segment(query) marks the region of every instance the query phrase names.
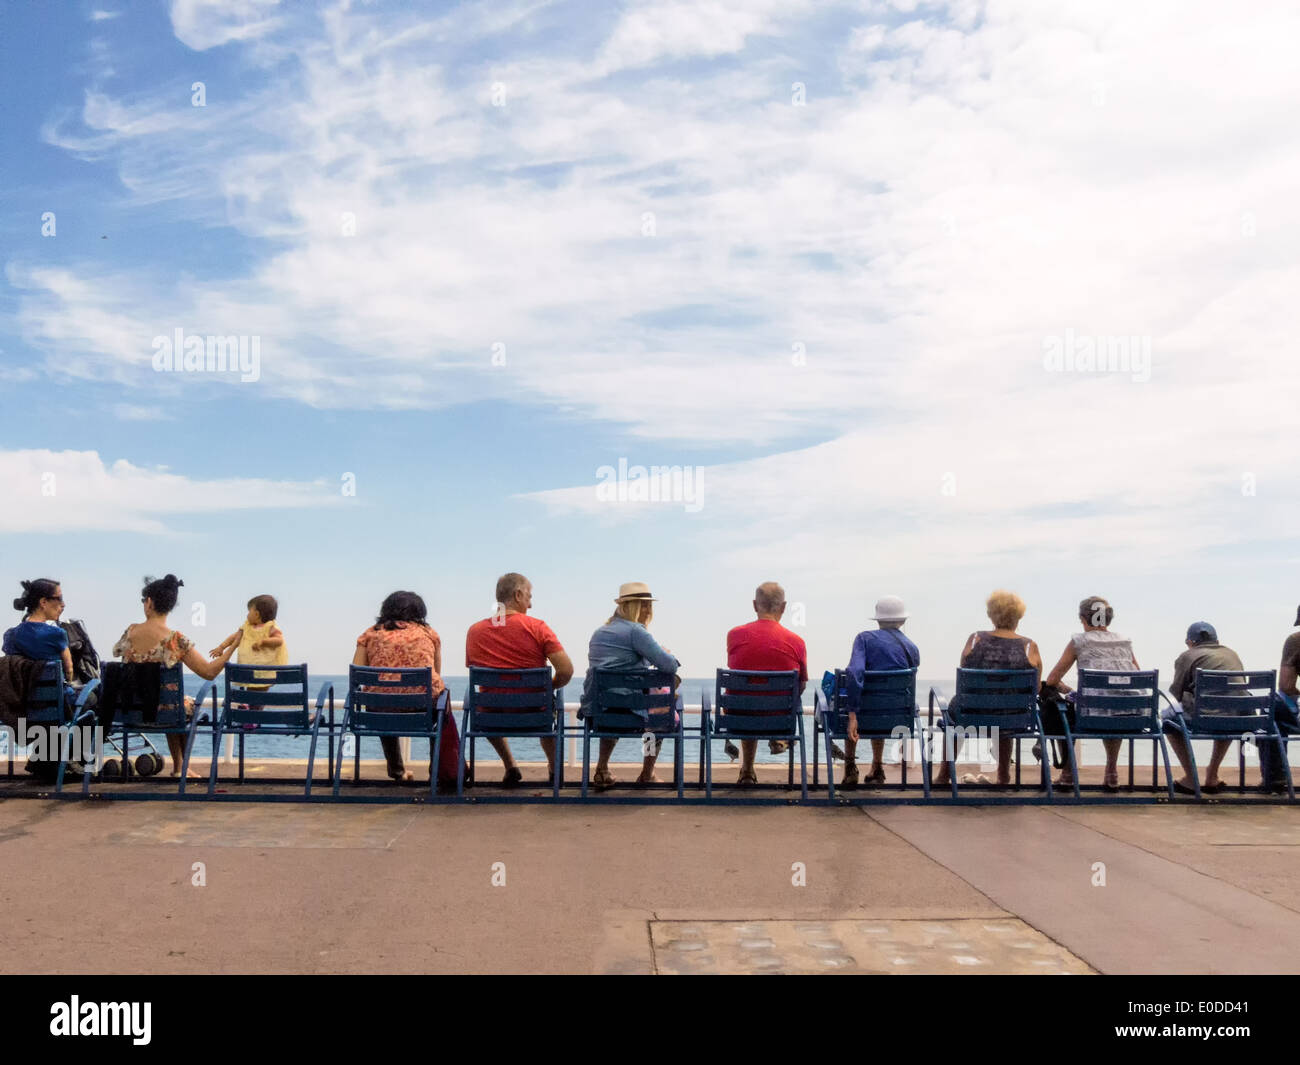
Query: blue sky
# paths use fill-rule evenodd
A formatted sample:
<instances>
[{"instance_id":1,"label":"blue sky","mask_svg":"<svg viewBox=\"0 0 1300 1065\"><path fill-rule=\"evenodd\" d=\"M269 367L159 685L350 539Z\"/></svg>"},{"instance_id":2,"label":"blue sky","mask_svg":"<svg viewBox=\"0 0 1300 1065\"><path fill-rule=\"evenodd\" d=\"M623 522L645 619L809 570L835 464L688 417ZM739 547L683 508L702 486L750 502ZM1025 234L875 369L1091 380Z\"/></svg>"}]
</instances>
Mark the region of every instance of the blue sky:
<instances>
[{"instance_id":1,"label":"blue sky","mask_svg":"<svg viewBox=\"0 0 1300 1065\"><path fill-rule=\"evenodd\" d=\"M456 673L465 626L491 611L495 577L513 568L533 577L536 603L583 667L586 643L621 581L646 579L662 598L654 628L693 676L711 673L760 580L783 581L816 671L841 665L879 594L904 595L929 675L946 675L993 587L1012 587L1030 603L1023 628L1055 658L1084 595L1108 595L1143 664L1169 670L1188 622L1208 618L1253 667L1272 667L1300 597L1300 476L1294 463L1300 364L1291 354L1300 148L1290 110L1300 84L1288 48L1300 23L1285 3L1252 5L1226 26L1216 4L885 2L396 4L105 3L0 8L0 188L0 467L2 579L56 576L103 650L135 615L139 578L172 570L187 582L176 626L213 645L235 626L250 595L277 594L293 657L334 672L385 594L399 587L423 593ZM183 335L257 338L257 376L154 370L155 338ZM599 469L620 463L699 470L700 498L640 504L598 496ZM1053 370L1043 356L1066 336L1124 354L1112 370Z\"/></svg>"}]
</instances>

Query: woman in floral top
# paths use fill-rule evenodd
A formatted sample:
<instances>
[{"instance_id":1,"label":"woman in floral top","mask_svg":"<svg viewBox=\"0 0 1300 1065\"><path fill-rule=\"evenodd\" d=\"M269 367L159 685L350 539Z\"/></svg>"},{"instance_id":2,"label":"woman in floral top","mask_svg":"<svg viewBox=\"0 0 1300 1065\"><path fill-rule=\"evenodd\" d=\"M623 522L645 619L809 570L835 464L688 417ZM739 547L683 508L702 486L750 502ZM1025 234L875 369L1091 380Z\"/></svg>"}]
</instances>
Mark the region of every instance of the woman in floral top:
<instances>
[{"instance_id":1,"label":"woman in floral top","mask_svg":"<svg viewBox=\"0 0 1300 1065\"><path fill-rule=\"evenodd\" d=\"M124 662L137 663L156 662L166 669L181 663L205 680L214 680L222 671L234 648L226 649L224 653L210 660L204 658L189 639L179 632L170 629L167 623L169 614L175 607L182 582L170 574L158 580L147 579L142 594L145 622L129 625L111 652ZM179 776L184 753L184 736L168 732L167 739L173 763L172 776ZM204 775L191 772L193 776Z\"/></svg>"},{"instance_id":2,"label":"woman in floral top","mask_svg":"<svg viewBox=\"0 0 1300 1065\"><path fill-rule=\"evenodd\" d=\"M391 594L384 601L375 624L358 636L353 665L374 667L430 668L432 672L432 693L435 701L445 688L441 676L441 644L439 635L427 623L425 602L415 592L399 591ZM443 736L438 774L440 782L451 783L455 780L459 755L459 740L454 720L449 711L443 714L442 724ZM414 781L414 774L405 767L397 737L381 737L390 777L403 783ZM387 692L420 694L421 688L400 687L383 689Z\"/></svg>"}]
</instances>

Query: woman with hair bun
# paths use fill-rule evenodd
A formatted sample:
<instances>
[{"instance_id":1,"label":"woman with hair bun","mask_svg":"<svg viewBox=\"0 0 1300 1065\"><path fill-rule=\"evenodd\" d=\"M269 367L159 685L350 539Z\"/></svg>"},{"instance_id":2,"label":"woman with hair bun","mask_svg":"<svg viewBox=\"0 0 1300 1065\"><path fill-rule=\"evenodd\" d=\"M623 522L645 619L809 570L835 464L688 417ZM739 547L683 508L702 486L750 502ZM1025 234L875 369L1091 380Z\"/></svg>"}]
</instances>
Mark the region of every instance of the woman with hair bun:
<instances>
[{"instance_id":1,"label":"woman with hair bun","mask_svg":"<svg viewBox=\"0 0 1300 1065\"><path fill-rule=\"evenodd\" d=\"M24 614L23 621L4 632L2 653L43 661L62 660L65 679L70 682L75 678L67 634L57 623L64 609L61 587L57 579L41 578L30 581L21 581L23 593L13 601L14 608Z\"/></svg>"},{"instance_id":2,"label":"woman with hair bun","mask_svg":"<svg viewBox=\"0 0 1300 1065\"><path fill-rule=\"evenodd\" d=\"M125 662L137 663L156 662L166 669L180 663L205 680L214 680L222 671L234 648L226 648L223 653L209 660L204 658L190 639L168 626L168 615L175 608L183 582L173 575L169 574L160 579L146 578L141 597L146 621L128 626L111 652ZM179 734L167 733L168 744L173 761L172 776L179 776L184 753L184 737Z\"/></svg>"}]
</instances>

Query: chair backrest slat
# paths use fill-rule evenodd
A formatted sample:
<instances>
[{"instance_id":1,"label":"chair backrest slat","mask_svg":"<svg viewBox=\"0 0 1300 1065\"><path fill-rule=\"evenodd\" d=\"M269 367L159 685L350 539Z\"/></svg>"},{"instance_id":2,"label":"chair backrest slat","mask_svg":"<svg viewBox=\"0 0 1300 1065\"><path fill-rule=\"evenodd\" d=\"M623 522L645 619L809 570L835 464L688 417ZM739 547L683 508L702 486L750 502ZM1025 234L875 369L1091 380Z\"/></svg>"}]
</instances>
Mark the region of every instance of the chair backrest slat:
<instances>
[{"instance_id":1,"label":"chair backrest slat","mask_svg":"<svg viewBox=\"0 0 1300 1065\"><path fill-rule=\"evenodd\" d=\"M1273 705L1276 682L1276 671L1234 671L1197 669L1194 683L1193 708L1185 715L1191 729L1219 733L1271 731L1274 711Z\"/></svg>"},{"instance_id":2,"label":"chair backrest slat","mask_svg":"<svg viewBox=\"0 0 1300 1065\"><path fill-rule=\"evenodd\" d=\"M716 714L714 731L721 736L728 733L782 736L793 732L802 713L798 671L756 671L717 669L715 691Z\"/></svg>"},{"instance_id":3,"label":"chair backrest slat","mask_svg":"<svg viewBox=\"0 0 1300 1065\"><path fill-rule=\"evenodd\" d=\"M554 732L557 710L557 694L552 686L552 673L549 667L522 669L498 669L471 665L464 704L470 720L470 728L479 732L506 735L548 734Z\"/></svg>"},{"instance_id":4,"label":"chair backrest slat","mask_svg":"<svg viewBox=\"0 0 1300 1065\"><path fill-rule=\"evenodd\" d=\"M960 726L986 726L1009 730L1035 728L1037 721L1038 673L1034 669L1020 670L999 669L987 670L958 668L956 672L955 694L950 707L955 723Z\"/></svg>"},{"instance_id":5,"label":"chair backrest slat","mask_svg":"<svg viewBox=\"0 0 1300 1065\"><path fill-rule=\"evenodd\" d=\"M259 729L284 732L308 731L311 724L311 712L309 708L309 673L306 664L283 666L246 665L228 662L224 669L223 719L226 724L237 726L257 725Z\"/></svg>"},{"instance_id":6,"label":"chair backrest slat","mask_svg":"<svg viewBox=\"0 0 1300 1065\"><path fill-rule=\"evenodd\" d=\"M1080 669L1078 675L1078 690L1076 695L1074 732L1148 732L1154 734L1160 730L1159 671L1121 671Z\"/></svg>"},{"instance_id":7,"label":"chair backrest slat","mask_svg":"<svg viewBox=\"0 0 1300 1065\"><path fill-rule=\"evenodd\" d=\"M348 704L350 708L349 726L357 733L389 734L432 733L435 719L435 697L433 693L433 673L431 667L366 667L351 665L349 671Z\"/></svg>"},{"instance_id":8,"label":"chair backrest slat","mask_svg":"<svg viewBox=\"0 0 1300 1065\"><path fill-rule=\"evenodd\" d=\"M617 670L597 669L593 671L592 702L589 713L593 729L623 731L661 730L672 727L676 696L673 691L674 674L665 670Z\"/></svg>"}]
</instances>

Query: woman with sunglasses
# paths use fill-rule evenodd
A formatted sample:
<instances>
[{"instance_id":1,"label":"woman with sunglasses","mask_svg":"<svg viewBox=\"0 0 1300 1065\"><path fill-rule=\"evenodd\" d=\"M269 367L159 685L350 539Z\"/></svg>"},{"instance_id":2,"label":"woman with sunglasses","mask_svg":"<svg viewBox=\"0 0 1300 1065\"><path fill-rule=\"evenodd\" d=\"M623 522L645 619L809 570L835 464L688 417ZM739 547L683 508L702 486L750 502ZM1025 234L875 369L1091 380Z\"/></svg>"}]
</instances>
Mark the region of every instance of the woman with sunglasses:
<instances>
[{"instance_id":1,"label":"woman with sunglasses","mask_svg":"<svg viewBox=\"0 0 1300 1065\"><path fill-rule=\"evenodd\" d=\"M57 623L65 607L59 581L42 578L21 583L24 592L13 601L14 608L24 613L22 622L4 632L2 649L5 655L14 655L42 661L61 660L66 681L71 682L74 678L73 662L66 631Z\"/></svg>"}]
</instances>

